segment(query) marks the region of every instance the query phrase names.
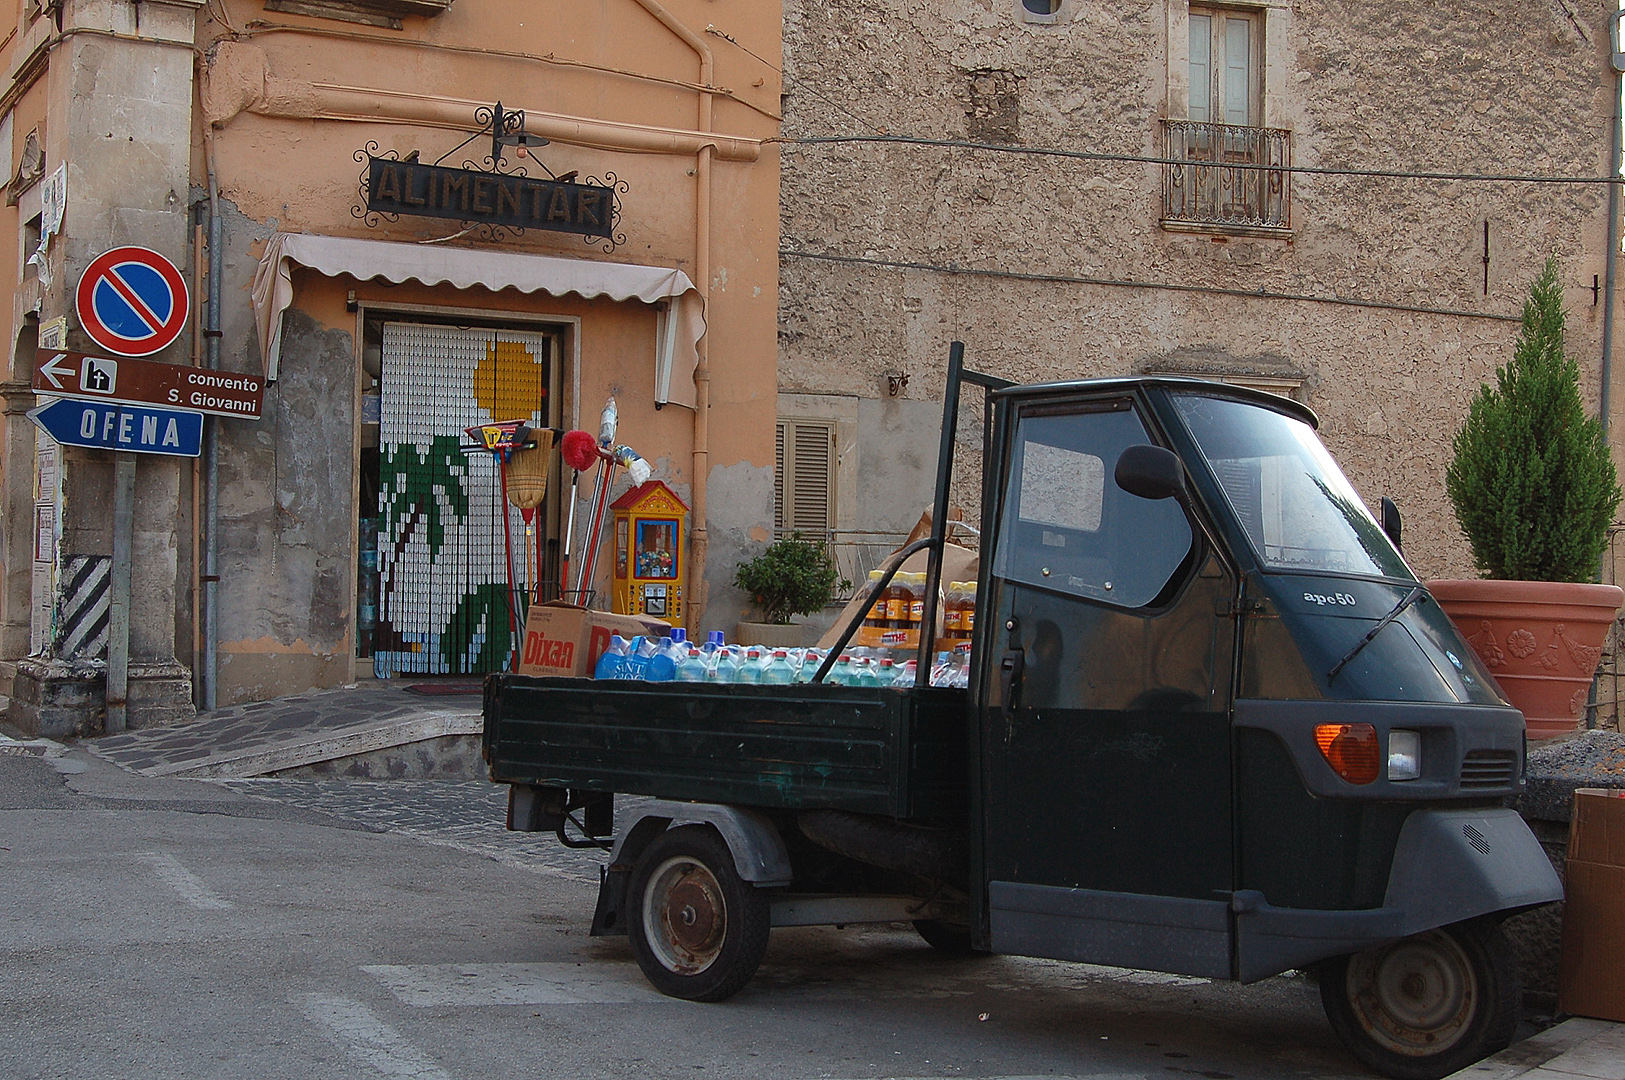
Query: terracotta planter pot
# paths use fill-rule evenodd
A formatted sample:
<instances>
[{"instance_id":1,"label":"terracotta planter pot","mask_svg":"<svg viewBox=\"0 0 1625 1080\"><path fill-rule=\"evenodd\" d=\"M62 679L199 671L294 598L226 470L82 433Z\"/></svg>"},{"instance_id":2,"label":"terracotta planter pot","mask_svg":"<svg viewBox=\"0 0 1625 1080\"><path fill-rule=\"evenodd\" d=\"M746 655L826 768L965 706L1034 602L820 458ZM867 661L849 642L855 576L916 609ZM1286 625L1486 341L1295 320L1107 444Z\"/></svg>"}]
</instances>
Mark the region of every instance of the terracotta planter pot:
<instances>
[{"instance_id":1,"label":"terracotta planter pot","mask_svg":"<svg viewBox=\"0 0 1625 1080\"><path fill-rule=\"evenodd\" d=\"M1597 670L1605 638L1625 596L1625 592L1615 585L1489 580L1439 580L1426 583L1429 590L1495 678L1507 699L1524 713L1530 738L1544 738L1573 732L1583 717L1591 683Z\"/></svg>"}]
</instances>

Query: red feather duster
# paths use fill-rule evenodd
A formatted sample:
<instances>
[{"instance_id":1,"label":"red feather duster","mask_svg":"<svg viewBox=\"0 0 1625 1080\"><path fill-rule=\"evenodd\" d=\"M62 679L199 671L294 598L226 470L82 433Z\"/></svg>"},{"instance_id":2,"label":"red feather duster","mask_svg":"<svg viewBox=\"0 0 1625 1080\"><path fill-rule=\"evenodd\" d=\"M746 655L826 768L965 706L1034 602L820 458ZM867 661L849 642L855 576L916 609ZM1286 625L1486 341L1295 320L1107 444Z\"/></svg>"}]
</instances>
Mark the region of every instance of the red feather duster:
<instances>
[{"instance_id":1,"label":"red feather duster","mask_svg":"<svg viewBox=\"0 0 1625 1080\"><path fill-rule=\"evenodd\" d=\"M563 435L560 451L563 462L574 471L581 472L588 471L599 458L596 439L589 433L582 430L571 430Z\"/></svg>"}]
</instances>

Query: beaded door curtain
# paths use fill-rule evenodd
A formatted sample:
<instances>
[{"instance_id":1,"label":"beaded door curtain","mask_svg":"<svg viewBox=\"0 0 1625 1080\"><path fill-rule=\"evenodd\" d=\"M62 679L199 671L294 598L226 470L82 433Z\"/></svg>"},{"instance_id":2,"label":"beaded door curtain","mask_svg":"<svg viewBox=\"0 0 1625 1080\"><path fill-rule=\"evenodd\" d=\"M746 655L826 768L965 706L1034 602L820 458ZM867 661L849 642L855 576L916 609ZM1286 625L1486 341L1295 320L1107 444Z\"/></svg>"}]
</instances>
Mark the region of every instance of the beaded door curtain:
<instances>
[{"instance_id":1,"label":"beaded door curtain","mask_svg":"<svg viewBox=\"0 0 1625 1080\"><path fill-rule=\"evenodd\" d=\"M532 573L521 556L525 541L517 513L505 514L498 468L490 452L471 452L463 429L487 422L519 419L547 427L552 336L546 333L394 322L383 325L379 448L378 619L374 657L375 674L473 675L504 669L512 647L510 608L521 606ZM514 530L516 582L511 595L504 528Z\"/></svg>"}]
</instances>

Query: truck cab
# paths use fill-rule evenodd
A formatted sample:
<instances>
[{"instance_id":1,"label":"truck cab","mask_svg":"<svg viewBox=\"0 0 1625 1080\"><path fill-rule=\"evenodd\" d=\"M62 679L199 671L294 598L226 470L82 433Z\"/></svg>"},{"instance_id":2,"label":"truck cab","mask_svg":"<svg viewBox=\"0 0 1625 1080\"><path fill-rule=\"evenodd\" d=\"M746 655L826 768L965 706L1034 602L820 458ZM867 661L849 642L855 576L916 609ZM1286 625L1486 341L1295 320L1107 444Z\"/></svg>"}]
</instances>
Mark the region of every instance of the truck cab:
<instances>
[{"instance_id":1,"label":"truck cab","mask_svg":"<svg viewBox=\"0 0 1625 1080\"><path fill-rule=\"evenodd\" d=\"M977 620L967 690L917 689L855 689L825 686L585 690L496 682L487 697L487 749L495 777L525 789L509 822L523 828L541 797L565 812L579 793L630 792L658 797L619 832L604 881L594 932L629 932L642 969L665 992L713 1001L738 990L763 955L769 925L911 918L938 947L1081 961L1248 982L1293 969L1316 969L1331 1025L1364 1063L1401 1080L1434 1080L1508 1044L1516 1017L1516 977L1499 921L1562 894L1539 843L1504 801L1523 786L1524 725L1320 443L1310 409L1274 395L1198 380L1150 377L1015 386L964 371L957 351L950 364L932 549L941 549L961 383L986 389ZM688 739L740 749L712 767L676 757ZM574 707L582 717L559 734L512 734ZM670 722L643 765L626 767L641 734Z\"/></svg>"}]
</instances>

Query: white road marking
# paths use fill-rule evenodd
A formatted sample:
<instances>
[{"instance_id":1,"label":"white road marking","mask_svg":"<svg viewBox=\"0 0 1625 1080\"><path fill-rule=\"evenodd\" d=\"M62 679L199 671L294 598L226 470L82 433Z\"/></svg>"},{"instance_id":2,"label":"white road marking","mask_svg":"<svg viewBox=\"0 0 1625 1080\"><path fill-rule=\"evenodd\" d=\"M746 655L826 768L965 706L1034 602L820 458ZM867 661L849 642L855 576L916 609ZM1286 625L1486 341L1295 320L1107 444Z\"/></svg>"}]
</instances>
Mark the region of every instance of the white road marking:
<instances>
[{"instance_id":1,"label":"white road marking","mask_svg":"<svg viewBox=\"0 0 1625 1080\"><path fill-rule=\"evenodd\" d=\"M670 1003L674 1001L650 987L634 963L624 961L593 960L584 962L443 964L439 965L369 965L360 969L378 979L402 1004L421 1007L468 1007L510 1005L635 1004Z\"/></svg>"},{"instance_id":2,"label":"white road marking","mask_svg":"<svg viewBox=\"0 0 1625 1080\"><path fill-rule=\"evenodd\" d=\"M314 996L303 1001L303 1012L331 1039L354 1057L392 1080L452 1080L451 1075L426 1054L406 1041L363 1003L340 997Z\"/></svg>"},{"instance_id":3,"label":"white road marking","mask_svg":"<svg viewBox=\"0 0 1625 1080\"><path fill-rule=\"evenodd\" d=\"M155 852L137 853L136 857L150 866L157 876L177 892L188 903L199 910L229 910L233 905L217 895L205 885L203 881L187 870L171 854Z\"/></svg>"}]
</instances>

